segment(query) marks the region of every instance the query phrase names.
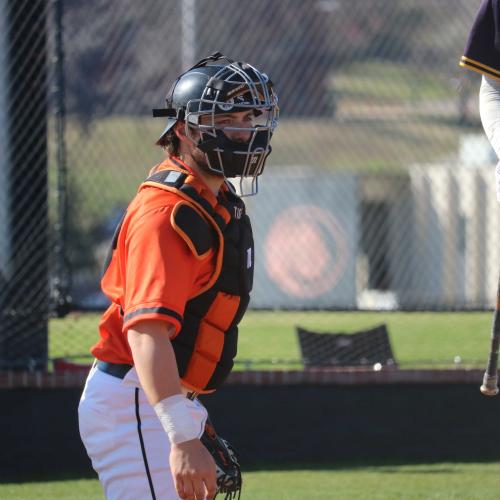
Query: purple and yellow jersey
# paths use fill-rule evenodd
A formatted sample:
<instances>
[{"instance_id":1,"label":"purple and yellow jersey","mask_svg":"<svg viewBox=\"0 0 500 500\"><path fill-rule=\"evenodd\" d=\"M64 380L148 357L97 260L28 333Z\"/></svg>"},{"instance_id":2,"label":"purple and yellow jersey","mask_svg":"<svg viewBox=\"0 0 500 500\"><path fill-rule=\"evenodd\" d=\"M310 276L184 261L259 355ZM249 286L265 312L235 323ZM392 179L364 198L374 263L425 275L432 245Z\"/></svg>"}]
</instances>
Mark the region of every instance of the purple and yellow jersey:
<instances>
[{"instance_id":1,"label":"purple and yellow jersey","mask_svg":"<svg viewBox=\"0 0 500 500\"><path fill-rule=\"evenodd\" d=\"M477 13L467 41L463 56L461 58L459 65L468 69L495 79L500 81L500 0L483 0L481 5Z\"/></svg>"}]
</instances>

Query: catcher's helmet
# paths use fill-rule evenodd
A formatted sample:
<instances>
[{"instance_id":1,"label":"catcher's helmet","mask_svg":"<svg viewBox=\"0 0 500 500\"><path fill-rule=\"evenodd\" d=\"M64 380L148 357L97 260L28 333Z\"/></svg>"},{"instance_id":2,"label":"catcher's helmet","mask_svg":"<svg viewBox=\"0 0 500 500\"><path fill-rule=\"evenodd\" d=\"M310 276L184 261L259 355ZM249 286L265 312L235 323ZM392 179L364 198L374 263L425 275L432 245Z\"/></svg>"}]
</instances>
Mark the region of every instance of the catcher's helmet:
<instances>
[{"instance_id":1,"label":"catcher's helmet","mask_svg":"<svg viewBox=\"0 0 500 500\"><path fill-rule=\"evenodd\" d=\"M270 141L278 120L278 109L277 96L272 83L266 75L247 63L233 61L217 52L199 62L180 76L174 83L166 98L166 107L162 109L153 109L153 116L168 118L167 125L159 140L159 142L177 121L184 121L186 135L205 155L208 168L211 172L228 177L240 177L241 195L255 194L257 190L257 179L264 169L264 163L271 150ZM251 126L244 129L250 139L244 142L232 140L225 132L241 130L230 126L219 126L215 120L215 115L232 113L253 110ZM243 180L246 176L252 179L250 192L244 193Z\"/></svg>"}]
</instances>

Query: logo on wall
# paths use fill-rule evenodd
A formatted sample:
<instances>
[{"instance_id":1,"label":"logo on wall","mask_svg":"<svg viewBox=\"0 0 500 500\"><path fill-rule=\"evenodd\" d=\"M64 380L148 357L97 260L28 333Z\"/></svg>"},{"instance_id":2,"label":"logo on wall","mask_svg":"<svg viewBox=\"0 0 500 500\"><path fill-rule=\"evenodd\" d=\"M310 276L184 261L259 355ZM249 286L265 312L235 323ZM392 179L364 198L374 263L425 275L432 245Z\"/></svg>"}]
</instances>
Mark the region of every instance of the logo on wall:
<instances>
[{"instance_id":1,"label":"logo on wall","mask_svg":"<svg viewBox=\"0 0 500 500\"><path fill-rule=\"evenodd\" d=\"M335 287L347 268L348 256L348 240L344 229L331 212L322 208L312 205L298 205L289 208L276 217L267 233L263 248L266 271L271 280L285 293L298 298L314 298L330 291Z\"/></svg>"}]
</instances>

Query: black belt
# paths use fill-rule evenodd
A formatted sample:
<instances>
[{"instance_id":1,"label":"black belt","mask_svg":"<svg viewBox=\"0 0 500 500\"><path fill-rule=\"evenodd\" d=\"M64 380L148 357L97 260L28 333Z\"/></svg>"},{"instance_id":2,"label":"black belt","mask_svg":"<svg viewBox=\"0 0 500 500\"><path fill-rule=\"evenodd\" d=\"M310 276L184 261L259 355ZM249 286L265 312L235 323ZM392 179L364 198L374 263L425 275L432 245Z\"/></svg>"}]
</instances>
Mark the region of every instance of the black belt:
<instances>
[{"instance_id":1,"label":"black belt","mask_svg":"<svg viewBox=\"0 0 500 500\"><path fill-rule=\"evenodd\" d=\"M118 364L97 360L97 368L101 371L108 374L118 378L123 379L132 367L132 365L124 364Z\"/></svg>"},{"instance_id":2,"label":"black belt","mask_svg":"<svg viewBox=\"0 0 500 500\"><path fill-rule=\"evenodd\" d=\"M124 364L118 364L97 360L97 368L101 371L108 374L118 378L123 379L132 367L132 365ZM198 392L190 392L185 396L189 399L194 400L198 396Z\"/></svg>"}]
</instances>

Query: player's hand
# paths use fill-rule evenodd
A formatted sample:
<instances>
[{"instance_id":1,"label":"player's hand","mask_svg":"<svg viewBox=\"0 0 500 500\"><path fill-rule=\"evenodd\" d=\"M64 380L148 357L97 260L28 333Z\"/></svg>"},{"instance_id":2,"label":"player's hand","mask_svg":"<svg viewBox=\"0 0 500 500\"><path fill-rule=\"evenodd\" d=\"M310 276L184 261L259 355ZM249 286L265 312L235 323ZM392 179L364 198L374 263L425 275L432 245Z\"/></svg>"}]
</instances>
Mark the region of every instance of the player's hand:
<instances>
[{"instance_id":1,"label":"player's hand","mask_svg":"<svg viewBox=\"0 0 500 500\"><path fill-rule=\"evenodd\" d=\"M170 466L176 489L181 499L186 500L212 500L217 492L215 463L212 457L205 447L198 438L178 444L173 444L170 455Z\"/></svg>"}]
</instances>

